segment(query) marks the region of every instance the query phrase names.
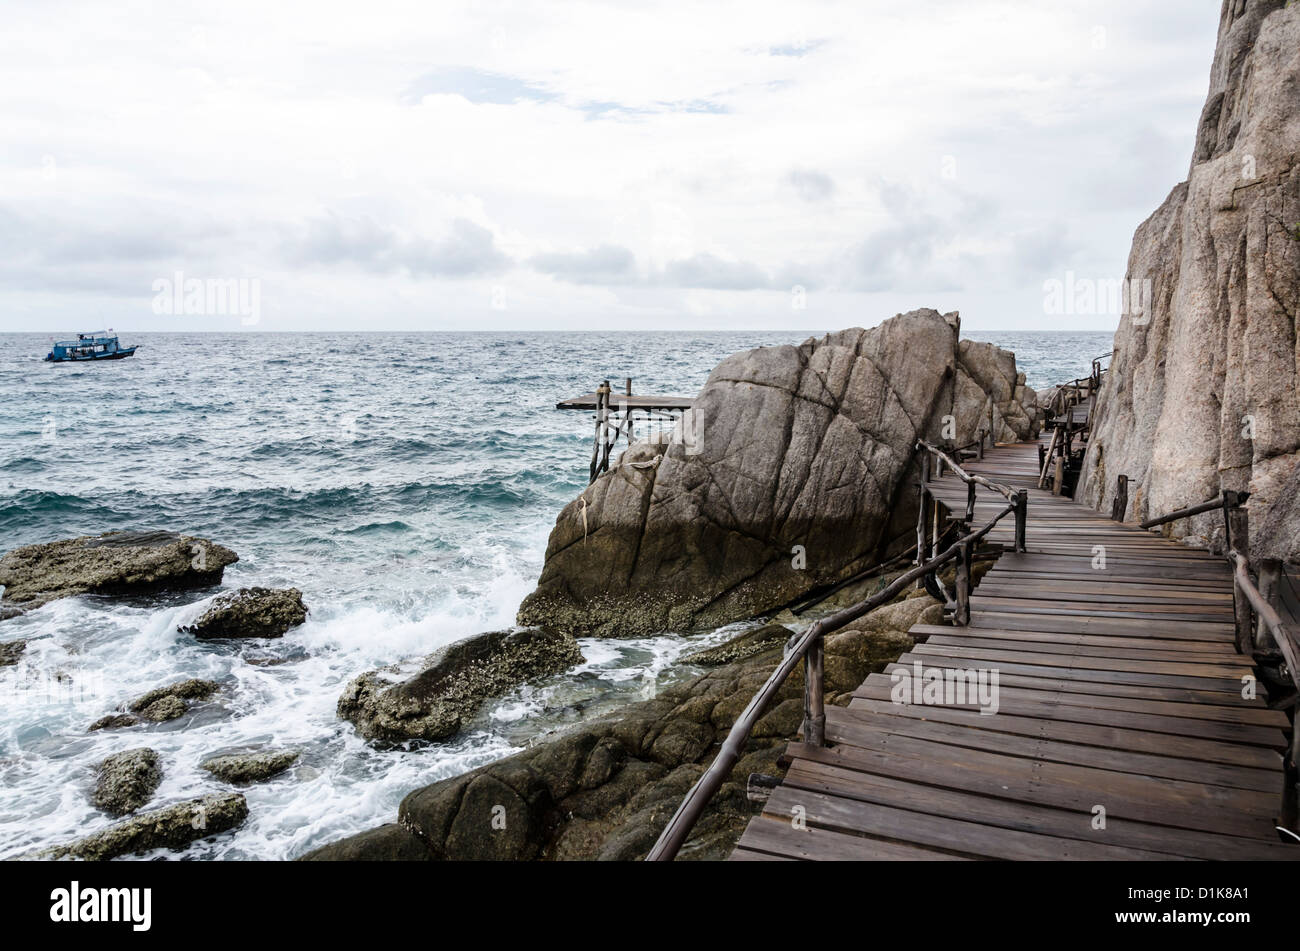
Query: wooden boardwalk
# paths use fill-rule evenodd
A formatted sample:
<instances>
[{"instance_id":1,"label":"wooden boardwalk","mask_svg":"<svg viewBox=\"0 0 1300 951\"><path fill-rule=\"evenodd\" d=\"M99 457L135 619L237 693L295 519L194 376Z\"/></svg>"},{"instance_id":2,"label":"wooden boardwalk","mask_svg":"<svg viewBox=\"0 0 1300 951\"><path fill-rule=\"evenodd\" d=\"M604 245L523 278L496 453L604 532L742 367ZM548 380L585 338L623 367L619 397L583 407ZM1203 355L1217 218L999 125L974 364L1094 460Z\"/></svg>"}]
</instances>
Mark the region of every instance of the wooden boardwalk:
<instances>
[{"instance_id":1,"label":"wooden boardwalk","mask_svg":"<svg viewBox=\"0 0 1300 951\"><path fill-rule=\"evenodd\" d=\"M916 646L883 672L866 678L848 707L827 707L826 747L790 744L788 774L743 834L732 859L1300 859L1300 845L1283 844L1273 826L1283 785L1286 715L1268 708L1262 682L1254 699L1243 698L1243 678L1252 677L1252 662L1235 651L1230 570L1223 560L1106 517L1037 487L1038 442L995 447L965 468L1002 484L1029 490L1027 553L1014 554L1011 519L1001 522L988 539L1007 548L972 594L970 626L915 625ZM894 670L912 670L917 661L929 669L997 671L998 710L983 716L976 705L907 705L891 700ZM966 486L951 473L931 483L934 494L957 514L966 510ZM1006 499L980 488L976 503L976 525L1003 508ZM1105 546L1105 568L1095 567L1098 546Z\"/></svg>"}]
</instances>

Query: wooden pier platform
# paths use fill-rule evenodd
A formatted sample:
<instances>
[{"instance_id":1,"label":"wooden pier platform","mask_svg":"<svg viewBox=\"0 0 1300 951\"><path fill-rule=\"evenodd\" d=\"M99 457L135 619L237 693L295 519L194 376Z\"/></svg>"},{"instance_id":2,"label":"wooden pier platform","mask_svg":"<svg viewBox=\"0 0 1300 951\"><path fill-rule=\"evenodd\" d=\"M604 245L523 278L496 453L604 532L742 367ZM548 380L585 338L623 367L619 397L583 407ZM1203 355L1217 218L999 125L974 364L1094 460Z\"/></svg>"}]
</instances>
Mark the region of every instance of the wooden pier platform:
<instances>
[{"instance_id":1,"label":"wooden pier platform","mask_svg":"<svg viewBox=\"0 0 1300 951\"><path fill-rule=\"evenodd\" d=\"M609 404L612 409L623 409L650 412L661 410L686 410L693 404L693 398L673 396L652 396L642 395L628 396L612 392L609 398ZM562 410L575 410L594 411L598 409L598 393L594 392L563 400L556 404L556 408Z\"/></svg>"},{"instance_id":2,"label":"wooden pier platform","mask_svg":"<svg viewBox=\"0 0 1300 951\"><path fill-rule=\"evenodd\" d=\"M1281 842L1274 826L1284 781L1287 715L1268 708L1262 682L1247 697L1253 662L1235 651L1232 576L1224 560L1114 520L1038 487L1038 441L990 448L983 460L964 463L968 471L1029 493L1026 553L1015 553L1010 520L1000 523L987 539L1007 547L973 593L970 626L916 625L914 649L858 687L848 707L826 707L826 747L790 744L788 773L747 828L731 858L739 860L824 859L1298 859L1300 846ZM918 662L930 669L998 671L998 712L984 716L976 706L906 705L891 701L892 673ZM966 485L950 473L930 483L934 494L955 514L966 510ZM976 497L976 523L1005 506L1005 499L981 487Z\"/></svg>"}]
</instances>

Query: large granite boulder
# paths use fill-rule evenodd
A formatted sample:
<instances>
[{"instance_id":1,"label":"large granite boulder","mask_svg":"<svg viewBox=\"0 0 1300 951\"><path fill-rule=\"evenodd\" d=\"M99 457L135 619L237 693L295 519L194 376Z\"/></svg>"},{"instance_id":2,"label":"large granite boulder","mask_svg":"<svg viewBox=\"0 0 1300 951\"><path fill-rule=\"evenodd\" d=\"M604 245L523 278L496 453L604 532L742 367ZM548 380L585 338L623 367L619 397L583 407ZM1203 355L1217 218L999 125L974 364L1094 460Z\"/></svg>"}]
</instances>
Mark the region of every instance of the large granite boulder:
<instances>
[{"instance_id":1,"label":"large granite boulder","mask_svg":"<svg viewBox=\"0 0 1300 951\"><path fill-rule=\"evenodd\" d=\"M953 411L956 417L958 429L963 433L989 432L996 442L1018 442L1036 437L1041 427L1042 414L1038 407L1037 393L1026 386L1024 374L1017 372L1015 353L985 342L961 340L958 346L957 378ZM969 440L963 439L956 442L963 444Z\"/></svg>"},{"instance_id":2,"label":"large granite boulder","mask_svg":"<svg viewBox=\"0 0 1300 951\"><path fill-rule=\"evenodd\" d=\"M272 589L261 587L250 587L219 595L202 615L192 623L178 628L183 633L189 633L200 639L225 638L280 638L287 630L304 622L308 612L299 589Z\"/></svg>"},{"instance_id":3,"label":"large granite boulder","mask_svg":"<svg viewBox=\"0 0 1300 951\"><path fill-rule=\"evenodd\" d=\"M233 551L206 539L170 532L116 532L19 547L0 557L0 584L5 586L3 601L27 610L56 599L81 594L121 594L194 588L220 583L225 567L239 559Z\"/></svg>"},{"instance_id":4,"label":"large granite boulder","mask_svg":"<svg viewBox=\"0 0 1300 951\"><path fill-rule=\"evenodd\" d=\"M1300 455L1300 343L1296 322L1300 299L1300 6L1276 0L1233 0L1224 4L1207 104L1203 110L1189 177L1136 232L1128 264L1128 280L1151 286L1122 319L1115 337L1116 353L1096 411L1095 428L1084 469L1082 498L1109 511L1121 473L1129 478L1129 518L1153 517L1214 497L1224 489L1251 491L1252 557L1300 560L1300 513L1286 499ZM1223 546L1223 517L1211 513L1168 526L1169 534L1215 548Z\"/></svg>"},{"instance_id":5,"label":"large granite boulder","mask_svg":"<svg viewBox=\"0 0 1300 951\"><path fill-rule=\"evenodd\" d=\"M457 642L427 657L414 675L405 675L400 665L361 674L347 685L337 704L338 716L353 723L362 737L383 742L400 742L412 739L435 741L451 737L486 701L531 680L559 673L583 661L576 641L570 635L535 629L486 633Z\"/></svg>"},{"instance_id":6,"label":"large granite boulder","mask_svg":"<svg viewBox=\"0 0 1300 951\"><path fill-rule=\"evenodd\" d=\"M521 604L518 623L584 634L635 636L657 631L710 629L779 609L813 589L838 582L877 563L892 548L907 547L915 516L916 440L967 444L992 422L1000 437L1020 438L1033 432L1032 411L1016 401L1029 396L1010 353L987 345L958 345L959 317L921 309L866 329L845 330L795 346L765 347L733 355L715 368L670 442L638 442L558 516L537 588Z\"/></svg>"},{"instance_id":7,"label":"large granite boulder","mask_svg":"<svg viewBox=\"0 0 1300 951\"><path fill-rule=\"evenodd\" d=\"M108 815L119 816L136 810L148 803L161 781L162 775L158 754L153 749L142 748L111 755L97 767L96 782L92 798L93 804Z\"/></svg>"}]
</instances>

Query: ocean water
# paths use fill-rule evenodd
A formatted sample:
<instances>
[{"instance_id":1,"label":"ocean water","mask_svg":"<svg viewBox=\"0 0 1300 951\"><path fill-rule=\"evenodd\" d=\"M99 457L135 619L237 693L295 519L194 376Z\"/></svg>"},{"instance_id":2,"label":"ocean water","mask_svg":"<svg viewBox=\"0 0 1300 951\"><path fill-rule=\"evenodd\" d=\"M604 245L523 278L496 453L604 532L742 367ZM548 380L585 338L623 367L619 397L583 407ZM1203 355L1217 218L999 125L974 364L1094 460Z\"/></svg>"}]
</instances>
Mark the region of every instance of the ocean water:
<instances>
[{"instance_id":1,"label":"ocean water","mask_svg":"<svg viewBox=\"0 0 1300 951\"><path fill-rule=\"evenodd\" d=\"M586 661L574 671L513 692L483 711L469 729L449 742L379 752L334 716L337 697L348 680L367 669L424 654L470 634L511 626L518 603L534 586L554 517L585 485L592 433L589 414L555 411L556 400L590 391L600 379L634 377L634 392L692 395L724 356L753 346L800 342L808 333L206 334L123 334L123 343L144 345L133 359L89 365L45 365L48 335L0 334L0 552L27 544L116 529L171 529L208 537L240 553L221 586L298 586L312 612L304 625L273 641L203 643L178 632L218 591L128 599L74 597L0 624L0 640L31 639L22 663L0 670L0 859L96 831L112 822L89 805L94 765L111 753L146 745L160 752L165 774L155 804L221 789L198 764L215 753L269 746L301 750L301 761L272 781L246 788L251 816L239 830L186 849L184 859L283 859L392 818L404 793L516 751L550 730L626 703L693 672L676 659L729 633L581 642ZM1110 349L1110 334L969 333L1016 350L1034 387L1087 374L1091 358ZM169 724L87 734L88 723L145 691L187 677L213 678L223 686L216 700Z\"/></svg>"}]
</instances>

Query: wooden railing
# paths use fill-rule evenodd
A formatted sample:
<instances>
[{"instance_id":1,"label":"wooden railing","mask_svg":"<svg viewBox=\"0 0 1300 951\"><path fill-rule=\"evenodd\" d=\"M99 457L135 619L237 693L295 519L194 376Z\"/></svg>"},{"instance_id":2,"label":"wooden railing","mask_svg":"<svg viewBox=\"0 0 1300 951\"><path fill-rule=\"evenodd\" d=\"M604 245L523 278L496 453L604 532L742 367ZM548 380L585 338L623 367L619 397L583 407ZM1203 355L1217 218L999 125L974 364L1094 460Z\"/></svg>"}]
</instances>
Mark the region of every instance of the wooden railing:
<instances>
[{"instance_id":1,"label":"wooden railing","mask_svg":"<svg viewBox=\"0 0 1300 951\"><path fill-rule=\"evenodd\" d=\"M1147 529L1196 515L1222 510L1225 529L1225 556L1232 571L1235 638L1238 652L1252 657L1262 668L1276 663L1281 684L1289 680L1296 693L1284 703L1292 708L1292 733L1283 806L1284 821L1294 828L1298 822L1297 810L1300 799L1300 730L1297 726L1296 700L1300 695L1300 633L1295 624L1283 618L1278 606L1281 570L1280 561L1262 560L1258 571L1259 585L1252 576L1250 559L1243 552L1249 550L1249 518L1245 504L1250 497L1250 493L1224 490L1219 497L1163 515L1142 521L1138 526ZM1123 492L1124 502L1117 500L1112 509L1113 518L1118 508L1121 521L1127 494L1127 478L1121 475L1116 497Z\"/></svg>"},{"instance_id":2,"label":"wooden railing","mask_svg":"<svg viewBox=\"0 0 1300 951\"><path fill-rule=\"evenodd\" d=\"M1091 418L1076 426L1073 420L1073 409L1095 396L1100 390L1108 370L1100 362L1112 356L1116 351L1093 358L1091 376L1073 380L1059 387L1046 411L1048 419L1059 416L1061 421L1053 427L1053 435L1047 447L1040 448L1038 488L1043 488L1051 481L1054 495L1063 494L1067 470L1071 469L1070 460L1076 449L1074 442L1085 443L1090 436Z\"/></svg>"},{"instance_id":3,"label":"wooden railing","mask_svg":"<svg viewBox=\"0 0 1300 951\"><path fill-rule=\"evenodd\" d=\"M1027 514L1027 490L1016 491L967 472L946 452L922 441L916 445L922 452L919 488L920 509L915 566L866 600L816 621L787 642L782 660L736 720L712 763L684 798L647 857L647 861L670 861L674 859L701 815L735 765L756 724L800 661L804 666L805 692L802 731L805 744L825 746L824 638L888 602L917 580L932 579L947 563L956 562L953 622L960 625L968 624L972 564L975 547L1006 515L1016 515L1016 549L1023 552ZM925 555L927 548L936 549L944 532L940 526L936 501L929 489L932 456L940 476L945 463L968 487L966 518L957 520L964 532L943 551ZM1009 499L1009 504L976 530L970 530L976 485L981 485ZM927 511L933 511L934 538L927 536Z\"/></svg>"}]
</instances>

